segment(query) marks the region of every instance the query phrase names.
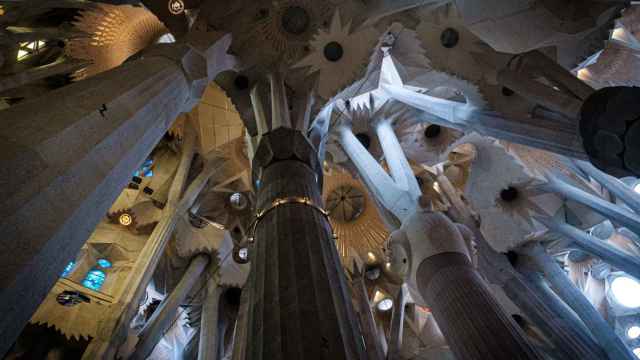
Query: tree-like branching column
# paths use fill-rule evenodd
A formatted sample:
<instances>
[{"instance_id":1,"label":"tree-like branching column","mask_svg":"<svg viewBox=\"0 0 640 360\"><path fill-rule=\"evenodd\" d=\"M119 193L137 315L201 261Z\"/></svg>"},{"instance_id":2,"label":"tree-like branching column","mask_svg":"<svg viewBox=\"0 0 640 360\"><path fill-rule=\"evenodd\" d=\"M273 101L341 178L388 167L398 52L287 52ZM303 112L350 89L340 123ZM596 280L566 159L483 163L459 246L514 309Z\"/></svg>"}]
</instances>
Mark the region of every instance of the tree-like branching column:
<instances>
[{"instance_id":1,"label":"tree-like branching column","mask_svg":"<svg viewBox=\"0 0 640 360\"><path fill-rule=\"evenodd\" d=\"M258 215L255 225L254 237L255 241L252 257L251 296L247 344L247 359L365 359L364 351L356 320L329 222L322 207L321 188L322 171L316 151L301 132L284 127L279 127L263 136L254 158L253 175L256 186Z\"/></svg>"}]
</instances>

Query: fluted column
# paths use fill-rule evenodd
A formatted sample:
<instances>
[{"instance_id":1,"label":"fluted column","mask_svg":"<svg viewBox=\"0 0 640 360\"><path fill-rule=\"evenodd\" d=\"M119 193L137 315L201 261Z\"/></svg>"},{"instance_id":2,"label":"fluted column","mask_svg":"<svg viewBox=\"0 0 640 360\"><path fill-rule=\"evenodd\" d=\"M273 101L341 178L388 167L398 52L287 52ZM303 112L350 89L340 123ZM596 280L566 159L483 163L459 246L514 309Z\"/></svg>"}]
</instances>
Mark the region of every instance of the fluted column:
<instances>
[{"instance_id":1,"label":"fluted column","mask_svg":"<svg viewBox=\"0 0 640 360\"><path fill-rule=\"evenodd\" d=\"M257 210L262 211L268 209L258 221L255 228L255 245L252 257L251 300L249 314L247 349L247 360L296 359L365 359L364 349L352 305L344 274L333 238L329 220L314 206L322 206L320 187L322 172L316 151L301 132L281 127L263 136L255 156L253 165L257 196ZM286 201L272 208L277 200ZM307 204L297 202L303 198L308 200Z\"/></svg>"},{"instance_id":2,"label":"fluted column","mask_svg":"<svg viewBox=\"0 0 640 360\"><path fill-rule=\"evenodd\" d=\"M210 261L210 256L206 254L199 254L192 259L186 271L179 282L168 297L161 303L140 333L139 336L140 339L136 347L134 352L129 359L135 360L137 359L142 360L147 358L151 353L164 334L170 327L176 316L178 308L184 301L191 290L200 277Z\"/></svg>"},{"instance_id":3,"label":"fluted column","mask_svg":"<svg viewBox=\"0 0 640 360\"><path fill-rule=\"evenodd\" d=\"M203 300L200 327L198 354L198 360L217 360L219 353L219 344L221 339L218 333L219 316L219 306L222 289L215 278L212 275L207 282L207 287L205 296Z\"/></svg>"},{"instance_id":4,"label":"fluted column","mask_svg":"<svg viewBox=\"0 0 640 360\"><path fill-rule=\"evenodd\" d=\"M508 314L503 311L466 256L461 253L442 253L426 259L419 265L417 280L420 291L431 308L435 318L451 349L458 359L535 359L540 358L526 341L521 331Z\"/></svg>"},{"instance_id":5,"label":"fluted column","mask_svg":"<svg viewBox=\"0 0 640 360\"><path fill-rule=\"evenodd\" d=\"M0 148L2 168L0 172L0 215L0 301L0 313L4 318L0 325L0 355L5 352L55 282L64 267L79 250L120 192L125 187L133 172L145 159L189 99L190 83L178 62L163 56L148 56L97 76L62 88L39 98L0 111Z\"/></svg>"},{"instance_id":6,"label":"fluted column","mask_svg":"<svg viewBox=\"0 0 640 360\"><path fill-rule=\"evenodd\" d=\"M397 360L401 359L401 352L403 341L404 322L405 314L406 295L407 291L403 284L398 291L394 300L391 323L389 347L387 359L390 360Z\"/></svg>"},{"instance_id":7,"label":"fluted column","mask_svg":"<svg viewBox=\"0 0 640 360\"><path fill-rule=\"evenodd\" d=\"M545 251L539 244L531 244L525 248L524 252L533 260L539 271L543 272L556 293L571 307L587 326L610 359L634 359L635 357L605 320L601 316L580 290L577 289L570 281L565 273L559 266Z\"/></svg>"},{"instance_id":8,"label":"fluted column","mask_svg":"<svg viewBox=\"0 0 640 360\"><path fill-rule=\"evenodd\" d=\"M492 249L480 232L470 211L462 200L459 193L444 174L440 173L437 177L440 188L452 204L453 208L460 217L459 221L467 226L474 234L478 249L479 261L479 267L492 283L500 285L508 296L545 334L564 358L577 360L594 359L600 359L604 354L602 350L589 335L580 320L567 313L568 308L555 306L560 300L556 298L556 302L543 296L547 294L539 288L535 288L525 277L516 271L503 254L498 253ZM583 326L573 326L578 323Z\"/></svg>"},{"instance_id":9,"label":"fluted column","mask_svg":"<svg viewBox=\"0 0 640 360\"><path fill-rule=\"evenodd\" d=\"M358 265L354 261L354 273L352 277L352 286L355 301L359 309L358 314L361 326L367 354L367 359L372 360L384 360L384 353L377 329L375 320L371 310L371 306L364 279L364 273L360 270Z\"/></svg>"},{"instance_id":10,"label":"fluted column","mask_svg":"<svg viewBox=\"0 0 640 360\"><path fill-rule=\"evenodd\" d=\"M4 354L55 282L65 266L81 247L130 179L133 172L144 160L180 113L189 110L197 102L209 80L228 67L226 52L231 37L217 37L212 33L213 44L203 51L197 52L183 43L157 45L121 66L91 78L55 90L43 97L30 100L0 111L0 205L0 313L5 318L0 324L0 354Z\"/></svg>"}]
</instances>

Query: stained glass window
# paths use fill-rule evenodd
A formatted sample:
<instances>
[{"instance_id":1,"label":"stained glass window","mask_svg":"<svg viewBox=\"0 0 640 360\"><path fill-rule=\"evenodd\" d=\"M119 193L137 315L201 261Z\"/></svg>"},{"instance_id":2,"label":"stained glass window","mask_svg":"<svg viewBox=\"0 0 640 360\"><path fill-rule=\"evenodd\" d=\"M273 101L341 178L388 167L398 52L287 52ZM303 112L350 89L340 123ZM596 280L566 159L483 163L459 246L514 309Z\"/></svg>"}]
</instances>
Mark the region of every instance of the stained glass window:
<instances>
[{"instance_id":1,"label":"stained glass window","mask_svg":"<svg viewBox=\"0 0 640 360\"><path fill-rule=\"evenodd\" d=\"M112 265L110 261L106 259L102 258L97 260L97 263L100 268L110 268Z\"/></svg>"},{"instance_id":2,"label":"stained glass window","mask_svg":"<svg viewBox=\"0 0 640 360\"><path fill-rule=\"evenodd\" d=\"M140 169L135 172L134 172L133 176L136 177L149 177L153 176L153 170L152 172L153 163L154 165L153 159L147 159L140 168Z\"/></svg>"},{"instance_id":3,"label":"stained glass window","mask_svg":"<svg viewBox=\"0 0 640 360\"><path fill-rule=\"evenodd\" d=\"M85 278L82 282L82 285L87 288L97 291L101 288L106 278L106 274L102 271L97 269L91 269L87 274Z\"/></svg>"},{"instance_id":4,"label":"stained glass window","mask_svg":"<svg viewBox=\"0 0 640 360\"><path fill-rule=\"evenodd\" d=\"M70 261L64 269L61 275L61 277L68 277L73 271L75 266L75 262L74 261Z\"/></svg>"}]
</instances>

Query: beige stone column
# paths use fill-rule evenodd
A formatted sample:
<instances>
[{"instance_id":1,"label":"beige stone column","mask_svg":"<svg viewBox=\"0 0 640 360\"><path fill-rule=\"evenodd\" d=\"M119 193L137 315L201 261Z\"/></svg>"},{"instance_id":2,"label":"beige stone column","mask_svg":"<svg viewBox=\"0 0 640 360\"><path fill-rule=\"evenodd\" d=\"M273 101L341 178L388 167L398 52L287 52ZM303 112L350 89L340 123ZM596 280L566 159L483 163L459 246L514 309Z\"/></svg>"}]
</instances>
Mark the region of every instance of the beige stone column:
<instances>
[{"instance_id":1,"label":"beige stone column","mask_svg":"<svg viewBox=\"0 0 640 360\"><path fill-rule=\"evenodd\" d=\"M56 90L44 97L21 103L0 112L0 215L0 312L4 317L0 325L0 354L4 354L59 276L63 268L82 246L130 178L132 173L145 159L189 99L191 82L178 61L162 56L147 56L95 77Z\"/></svg>"},{"instance_id":2,"label":"beige stone column","mask_svg":"<svg viewBox=\"0 0 640 360\"><path fill-rule=\"evenodd\" d=\"M200 329L198 353L198 360L218 360L220 351L219 344L223 341L218 333L219 317L219 306L222 289L213 275L207 281L207 285L206 293L203 300L200 324Z\"/></svg>"},{"instance_id":3,"label":"beige stone column","mask_svg":"<svg viewBox=\"0 0 640 360\"><path fill-rule=\"evenodd\" d=\"M135 350L129 359L136 360L144 360L150 355L157 343L161 340L165 333L171 326L176 317L179 306L183 303L189 293L198 280L210 261L210 256L207 254L200 254L193 257L186 271L179 282L168 297L163 301L155 311L139 335L140 340L136 346Z\"/></svg>"}]
</instances>

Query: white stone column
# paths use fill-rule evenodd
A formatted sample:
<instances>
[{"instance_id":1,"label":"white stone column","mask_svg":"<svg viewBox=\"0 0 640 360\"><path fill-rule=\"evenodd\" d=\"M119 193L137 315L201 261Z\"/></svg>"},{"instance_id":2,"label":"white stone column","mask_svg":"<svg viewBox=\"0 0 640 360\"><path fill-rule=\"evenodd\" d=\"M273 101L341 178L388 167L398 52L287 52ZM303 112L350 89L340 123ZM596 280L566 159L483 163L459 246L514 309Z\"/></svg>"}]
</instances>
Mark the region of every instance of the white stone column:
<instances>
[{"instance_id":1,"label":"white stone column","mask_svg":"<svg viewBox=\"0 0 640 360\"><path fill-rule=\"evenodd\" d=\"M207 281L207 285L206 293L203 299L200 327L198 354L198 360L218 360L220 351L220 344L222 340L218 334L219 316L219 309L220 297L222 293L222 289L213 275Z\"/></svg>"},{"instance_id":2,"label":"white stone column","mask_svg":"<svg viewBox=\"0 0 640 360\"><path fill-rule=\"evenodd\" d=\"M188 268L179 282L168 297L161 303L140 333L139 336L140 340L136 346L135 350L129 359L135 360L137 359L141 360L146 359L163 336L166 330L169 329L176 316L179 307L184 301L191 290L200 277L210 261L210 256L206 254L201 254L195 256L191 261Z\"/></svg>"}]
</instances>

